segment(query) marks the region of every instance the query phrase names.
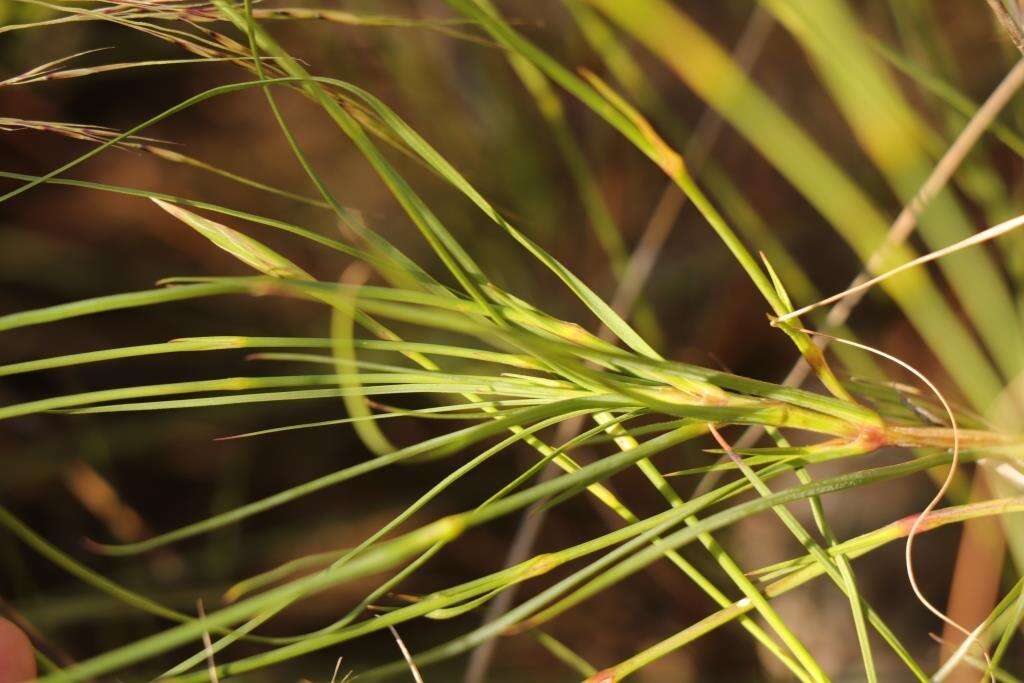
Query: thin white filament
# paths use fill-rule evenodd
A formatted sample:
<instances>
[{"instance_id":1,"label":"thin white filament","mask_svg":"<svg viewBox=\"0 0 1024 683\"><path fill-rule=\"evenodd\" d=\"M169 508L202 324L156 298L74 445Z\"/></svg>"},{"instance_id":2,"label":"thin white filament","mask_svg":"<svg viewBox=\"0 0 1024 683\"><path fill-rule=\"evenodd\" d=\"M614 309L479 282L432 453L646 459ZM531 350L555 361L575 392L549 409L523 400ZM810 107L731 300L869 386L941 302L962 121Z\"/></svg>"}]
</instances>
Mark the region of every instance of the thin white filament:
<instances>
[{"instance_id":1,"label":"thin white filament","mask_svg":"<svg viewBox=\"0 0 1024 683\"><path fill-rule=\"evenodd\" d=\"M778 322L782 323L798 317L820 307L834 303L852 294L866 290L881 282L907 270L943 257L969 247L974 246L998 237L1024 225L1024 214L986 229L965 239L943 248L917 258L867 280L862 283L819 301L783 315L778 318ZM846 342L856 346L860 346L851 342Z\"/></svg>"},{"instance_id":2,"label":"thin white filament","mask_svg":"<svg viewBox=\"0 0 1024 683\"><path fill-rule=\"evenodd\" d=\"M924 607L943 622L949 625L966 636L964 649L977 640L977 635L950 617L930 602L921 591L913 567L913 542L923 522L945 497L955 477L959 464L960 439L959 430L953 410L944 396L930 379L908 363L893 355L872 347L853 341L802 328L803 333L824 337L836 342L857 348L884 358L900 366L921 380L939 400L949 419L952 431L952 457L948 474L936 494L921 513L915 519L908 533L905 549L905 563L908 580L914 594ZM773 325L779 324L783 319L773 321ZM985 658L987 663L988 656L986 651ZM1024 216L1020 220L1024 224Z\"/></svg>"}]
</instances>

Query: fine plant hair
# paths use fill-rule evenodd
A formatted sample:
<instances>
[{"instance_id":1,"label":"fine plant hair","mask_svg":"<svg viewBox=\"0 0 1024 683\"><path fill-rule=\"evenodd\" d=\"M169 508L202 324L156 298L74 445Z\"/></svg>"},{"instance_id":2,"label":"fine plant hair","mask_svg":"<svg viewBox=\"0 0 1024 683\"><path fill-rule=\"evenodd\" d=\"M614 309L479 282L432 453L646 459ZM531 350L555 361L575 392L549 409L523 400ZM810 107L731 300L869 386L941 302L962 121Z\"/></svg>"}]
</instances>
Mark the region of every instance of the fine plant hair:
<instances>
[{"instance_id":1,"label":"fine plant hair","mask_svg":"<svg viewBox=\"0 0 1024 683\"><path fill-rule=\"evenodd\" d=\"M364 638L387 633L394 648L391 663L351 671L359 681L401 676L430 681L433 667L509 637L535 642L571 676L593 681L619 681L734 621L767 658L796 681L820 682L835 675L773 600L823 576L844 599L864 679L942 680L958 669L996 680L1016 680L1001 666L1024 617L1024 536L1012 533L1024 506L1024 328L1021 283L1009 266L1023 220L1007 187L997 199L977 189L995 173L969 152L984 144L1003 145L1019 163L1024 141L998 117L1024 82L1024 62L1017 62L981 107L868 35L846 0L762 0L750 21L750 42L731 54L681 7L666 0L564 0L558 4L595 54L589 70L565 63L527 37L526 20L508 18L490 0L448 0L444 17L365 16L336 9L262 6L250 0L98 0L76 4L17 0L46 17L0 27L4 35L100 22L182 53L174 58L101 63L104 51L83 50L3 77L0 88L45 88L51 80L86 79L117 71L214 65L234 76L125 128L3 117L0 129L58 135L89 144L87 151L43 175L5 171L0 203L15 202L27 192L82 190L134 198L237 260L251 272L243 276L168 274L151 288L0 315L0 333L112 312L173 317L172 304L245 298L308 302L322 318L323 336L194 335L0 364L2 378L105 363L246 350L248 374L81 390L0 406L0 420L59 412L61 418L334 401L345 409L339 418L263 427L221 439L290 438L298 430L352 430L370 457L217 514L137 537L87 541L90 552L131 563L324 491L340 490L375 472L445 463L445 476L408 496L402 509L350 547L298 556L255 575L236 577L218 605L198 600L198 615L181 611L93 571L0 505L0 525L32 551L98 592L161 621L159 631L71 664L47 662L42 680L81 681L129 675L174 661L163 676L178 681L228 680L342 646L348 670ZM293 56L275 36L279 25L314 21L372 31L423 31L503 56L541 113L587 221L615 284L610 302L567 267L378 95ZM643 286L684 203L712 230L761 299L761 309L748 311L795 350L799 365L780 383L665 358L656 341L664 336ZM651 642L629 641L632 657L592 663L546 631L549 623L658 562L718 606L705 617ZM708 152L721 121L733 129L813 207L860 259L851 288L827 298ZM286 190L180 151L151 131L163 121L238 93L256 93L309 190ZM773 21L803 48L853 137L903 210L895 212L874 197L756 83L749 71ZM982 624L963 624L926 597L917 580L931 569L911 552L917 535L993 517L1005 522L1011 558L1008 583ZM578 497L604 511L580 543L538 552L527 541L504 567L410 596L408 579L429 576L429 562L478 527L541 510L552 516ZM320 174L280 99L283 93L301 96L372 169L430 249L430 259L409 256ZM91 159L117 153L140 154L326 215L339 230L332 234L215 200L77 179L74 172ZM667 185L642 237L631 250L565 108L572 104L606 126L652 163ZM417 189L424 175L476 209L474 229L500 239L511 260L546 270L588 315L580 321L562 319L493 276ZM896 541L905 543L907 575L893 589L962 635L941 664L915 656L929 636L891 626L860 590L855 562ZM872 484L902 480L924 488L929 475L938 490L925 509L852 538L839 537L822 499L843 490L870 497ZM892 302L920 339L930 367L859 340L847 322L864 293L873 288ZM732 527L762 513L778 519L804 552L762 568L744 567L724 538ZM286 610L343 585L367 590L324 626L305 633L268 636L263 628ZM438 517L432 504L492 460L527 451L533 460L508 481L488 481L475 506ZM714 113L693 133L685 129L640 65L639 50L659 61ZM325 254L335 271L327 280L253 236L255 224ZM898 86L890 62L937 99L941 114L958 116L956 130L937 132ZM407 626L468 616L476 623L420 649L406 645ZM634 469L660 512L644 515L616 495L613 477ZM699 465L673 471L666 456L685 447L706 449ZM400 446L390 426L417 420L431 436ZM1019 46L1018 16L991 0L1000 24ZM993 496L969 499L955 483L984 478ZM864 457L884 448L905 456L885 466ZM824 463L842 463L843 474L822 475ZM519 585L529 586L528 598L510 599ZM881 651L900 671L880 668ZM810 374L818 388L800 388Z\"/></svg>"}]
</instances>

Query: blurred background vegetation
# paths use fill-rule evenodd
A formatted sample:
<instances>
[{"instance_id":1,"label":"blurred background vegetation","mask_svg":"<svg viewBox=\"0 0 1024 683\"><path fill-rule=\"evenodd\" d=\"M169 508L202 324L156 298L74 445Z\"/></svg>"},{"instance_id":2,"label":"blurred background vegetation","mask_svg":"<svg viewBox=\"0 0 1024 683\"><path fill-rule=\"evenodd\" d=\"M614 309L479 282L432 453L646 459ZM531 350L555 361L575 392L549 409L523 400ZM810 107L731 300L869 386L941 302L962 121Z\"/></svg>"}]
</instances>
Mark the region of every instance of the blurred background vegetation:
<instances>
[{"instance_id":1,"label":"blurred background vegetation","mask_svg":"<svg viewBox=\"0 0 1024 683\"><path fill-rule=\"evenodd\" d=\"M347 425L244 440L215 442L214 437L343 416L340 402L299 402L190 411L76 416L40 414L5 422L0 430L0 501L46 539L104 575L191 614L199 597L211 611L232 582L304 554L355 545L405 507L411 495L450 470L444 461L386 469L342 490L328 490L231 527L136 559L105 558L90 552L84 539L130 542L236 506L367 458L369 453ZM634 251L665 188L664 175L620 135L569 96L554 95L622 245L600 241L554 130L499 48L424 26L349 25L311 20L267 23L275 36L315 72L355 82L386 101L529 234L609 301L615 294L614 254ZM43 185L0 206L0 314L149 286L168 275L248 274L246 267L144 199ZM636 102L675 149L692 151L695 128L709 163L694 171L746 236L765 232L804 269L807 285L826 293L844 288L863 263L804 196L732 125L717 128L707 106L660 59L623 35L653 101ZM665 357L779 382L797 357L786 338L766 324L760 295L698 213L688 205L676 216L642 293L636 326ZM859 0L848 4L876 55L897 55L886 67L928 136L927 155L934 160L968 121L948 100L982 102L1020 57L983 0ZM674 3L729 51L747 34L749 75L892 218L905 202L854 131L798 37L748 0ZM112 313L4 334L3 362L189 336L226 334L324 336L329 324L313 304L239 297ZM31 626L45 652L59 663L83 659L157 630L160 622L83 585L6 533L0 533L0 612ZM0 90L1 114L12 119L85 123L123 130L203 89L239 78L238 67L223 62L132 69ZM596 666L611 664L710 612L711 601L661 562L552 623L550 632ZM167 148L294 193L315 196L257 90L202 103L145 131ZM293 92L282 92L278 100L304 151L340 200L421 264L435 259L383 184L321 111ZM76 169L72 177L213 201L335 235L340 227L330 213L137 150L109 150ZM560 318L592 324L582 306L422 166L395 152L393 161L497 283ZM4 378L0 398L4 405L100 387L246 374L245 351L122 361ZM183 51L124 27L97 21L0 34L0 79L79 51L105 48L87 63L183 58ZM1017 97L997 120L1005 135L979 140L952 190L970 225L985 226L1020 211L1024 98ZM787 674L734 624L662 659L635 676L643 681L784 680ZM779 598L777 607L830 673L858 681L861 663L845 597L824 581ZM908 591L898 543L857 564L860 590L923 662L938 663L928 634L937 624ZM921 475L826 498L835 533L844 539L924 508L935 488ZM564 63L608 76L608 69L564 2L498 2L514 26ZM473 531L401 587L411 595L499 569L520 519L513 515ZM911 361L953 396L964 395L888 296L871 295L850 319L860 338ZM354 670L396 658L395 641L385 632L296 660L246 680L329 680L337 658ZM39 175L95 144L14 125L0 136L4 170ZM730 528L719 537L745 568L789 558L799 549L775 518L762 514ZM573 676L530 636L500 639L489 680L558 681ZM533 459L515 451L453 488L417 518L424 521L469 508ZM291 633L316 629L347 609L375 583L364 579L287 610L266 632ZM940 606L948 599L961 530L952 526L921 537L921 585ZM579 496L548 515L536 547L562 547L588 538L607 524L591 502ZM346 264L333 254L256 225L249 232L323 280L335 281ZM442 0L346 0L305 6L431 20L456 16ZM480 623L479 611L456 620L406 624L401 636L414 652ZM1017 237L989 250L1019 298L1024 277L1024 242ZM644 516L663 509L639 474L616 476L614 488ZM44 4L0 0L0 24L21 24L59 16ZM401 445L443 432L430 422L394 420L386 432ZM427 670L426 680L462 680L465 659ZM887 649L876 649L883 681L905 676ZM977 551L976 562L1001 565L1001 543ZM673 469L685 466L704 442L664 460ZM1001 580L997 572L980 586L980 605ZM1019 647L1002 664L1010 672L1024 668ZM901 461L905 454L888 450L871 456L878 463ZM717 577L713 561L693 552L698 567ZM842 462L821 469L827 475L851 466Z\"/></svg>"}]
</instances>

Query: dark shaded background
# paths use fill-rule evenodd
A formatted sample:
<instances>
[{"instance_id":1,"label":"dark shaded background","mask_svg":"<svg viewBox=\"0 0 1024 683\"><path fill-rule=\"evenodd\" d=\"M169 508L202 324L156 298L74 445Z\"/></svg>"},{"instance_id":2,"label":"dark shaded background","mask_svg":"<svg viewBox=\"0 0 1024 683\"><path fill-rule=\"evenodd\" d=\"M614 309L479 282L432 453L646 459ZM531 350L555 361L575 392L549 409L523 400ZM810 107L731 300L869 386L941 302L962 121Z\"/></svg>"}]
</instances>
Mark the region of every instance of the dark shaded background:
<instances>
[{"instance_id":1,"label":"dark shaded background","mask_svg":"<svg viewBox=\"0 0 1024 683\"><path fill-rule=\"evenodd\" d=\"M450 469L449 461L394 468L250 519L242 525L137 559L110 560L87 552L82 539L113 540L130 513L98 514L96 473L138 517L133 535L167 530L359 461L369 455L346 426L241 441L213 442L213 437L272 426L341 416L342 406L329 401L159 413L91 416L37 415L6 422L0 430L0 500L46 538L103 574L188 612L200 596L211 611L230 582L301 554L354 545ZM614 291L612 277L541 117L499 51L417 29L353 28L305 22L271 25L272 32L316 70L366 87L392 106L539 242L606 297ZM143 289L169 275L247 274L246 268L145 200L61 187L40 187L0 207L0 314L115 292ZM668 356L778 382L795 358L790 344L764 322L764 306L747 279L696 212L687 207L676 225L646 291L665 334L659 348ZM323 336L328 324L319 308L294 302L224 298L114 313L5 333L0 362L209 334ZM0 598L43 634L53 656L80 659L153 632L163 625L84 586L0 532ZM203 89L240 77L232 66L207 64L134 70L69 81L0 90L0 111L4 116L128 127ZM611 664L709 613L712 603L663 564L590 601L552 625L552 632L598 666ZM280 187L313 194L258 92L221 97L165 121L148 132L189 154ZM727 127L712 153L823 291L838 290L858 271L858 262L812 209L740 138ZM341 201L362 211L369 223L437 274L442 269L369 166L316 108L289 92L278 99L303 146ZM594 324L553 279L462 200L412 163L391 157L496 282L561 317ZM900 208L862 154L791 37L778 28L752 71L757 81L891 211ZM157 190L278 217L334 236L332 216L137 152L110 151L76 169L73 177ZM2 404L96 388L252 373L241 351L132 360L9 378L0 383ZM616 133L568 98L562 98L628 244L634 244L664 186L663 175ZM182 57L173 48L118 27L91 23L0 35L0 72L4 77L78 50L112 45L95 62ZM1012 56L981 0L952 0L933 7L961 89L980 101L1004 74ZM779 675L738 626L731 624L639 673L637 681L748 680ZM860 662L845 599L823 581L779 600L779 608L829 670L857 672ZM924 653L935 625L906 589L901 547L893 545L857 564L863 590L895 630ZM837 535L845 538L923 508L934 489L923 476L828 498ZM518 519L508 518L474 531L402 587L409 594L439 587L497 569ZM524 31L567 64L601 69L558 2L502 2ZM338 655L354 668L398 656L386 633L339 646L246 680L328 680ZM0 133L3 169L44 173L87 149L86 144L43 133ZM867 299L853 319L860 334L928 370L931 360L892 306L881 298ZM764 515L721 534L723 542L750 568L793 555L798 550L775 518ZM493 680L568 680L573 677L528 637L501 641ZM498 459L427 507L419 521L471 507L495 480L507 480L530 455L519 451ZM343 612L373 584L367 580L287 611L267 632L292 633L322 626ZM576 543L606 528L587 500L576 499L550 514L539 545L543 550ZM243 227L322 279L335 279L347 264L338 256L258 226ZM919 540L926 590L938 600L947 590L958 531L947 528ZM734 44L750 14L750 2L682 2L725 45ZM700 102L657 63L638 51L647 73L690 129L704 111ZM426 17L449 16L442 1L345 2L344 10ZM454 621L405 626L402 635L413 650L476 625L478 613ZM865 24L885 43L898 43L886 2L856 2ZM614 483L639 513L660 510L645 483L627 472ZM393 420L387 432L402 444L436 433L431 425ZM1020 160L993 146L988 151L1010 185L1020 181ZM0 1L0 21L25 21L44 14L40 8ZM464 663L426 670L427 681L458 680ZM881 670L902 676L885 648L877 647ZM690 555L710 576L720 576L710 560L691 549ZM696 461L698 445L675 455L679 464ZM1018 101L1004 119L1018 126L1024 113ZM904 455L884 452L872 458L893 463ZM905 81L913 99L925 97Z\"/></svg>"}]
</instances>

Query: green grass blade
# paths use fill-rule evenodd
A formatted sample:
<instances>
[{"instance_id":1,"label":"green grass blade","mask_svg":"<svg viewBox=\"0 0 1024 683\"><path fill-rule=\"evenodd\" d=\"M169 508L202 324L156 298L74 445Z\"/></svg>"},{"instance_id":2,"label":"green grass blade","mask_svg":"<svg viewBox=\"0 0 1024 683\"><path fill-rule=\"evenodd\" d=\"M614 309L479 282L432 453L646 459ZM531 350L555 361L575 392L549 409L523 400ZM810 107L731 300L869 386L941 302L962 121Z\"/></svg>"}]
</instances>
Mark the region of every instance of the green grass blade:
<instances>
[{"instance_id":1,"label":"green grass blade","mask_svg":"<svg viewBox=\"0 0 1024 683\"><path fill-rule=\"evenodd\" d=\"M864 260L884 239L888 224L882 214L852 180L736 66L727 53L700 27L678 9L663 0L636 0L627 7L612 0L589 0L622 29L655 53L695 92L718 110L836 229ZM1001 381L927 275L920 271L906 279L892 280L886 290L892 296L973 403L985 407L1000 390ZM905 247L893 250L891 260L885 267L909 260L915 255Z\"/></svg>"}]
</instances>

